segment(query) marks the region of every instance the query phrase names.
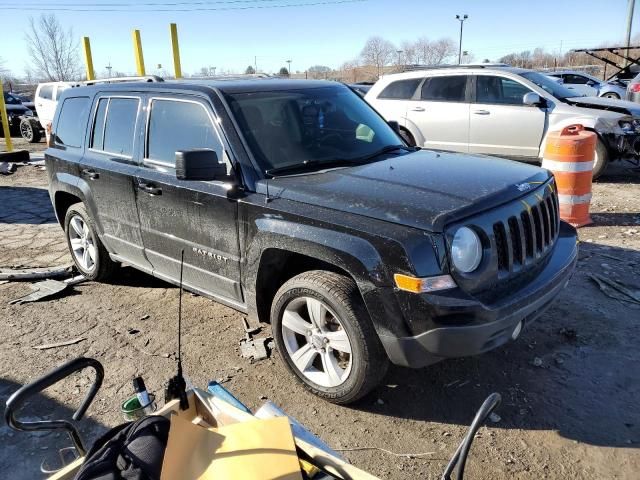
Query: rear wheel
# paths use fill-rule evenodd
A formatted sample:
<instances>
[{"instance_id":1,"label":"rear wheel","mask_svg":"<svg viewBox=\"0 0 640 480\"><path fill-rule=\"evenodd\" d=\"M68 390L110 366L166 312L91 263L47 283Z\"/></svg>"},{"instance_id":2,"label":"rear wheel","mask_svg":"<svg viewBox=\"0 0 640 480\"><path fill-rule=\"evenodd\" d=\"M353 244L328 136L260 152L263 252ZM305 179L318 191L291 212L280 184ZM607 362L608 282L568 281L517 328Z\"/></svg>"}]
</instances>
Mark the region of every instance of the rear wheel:
<instances>
[{"instance_id":1,"label":"rear wheel","mask_svg":"<svg viewBox=\"0 0 640 480\"><path fill-rule=\"evenodd\" d=\"M619 99L621 98L617 93L611 92L609 92L602 95L603 98L615 99Z\"/></svg>"},{"instance_id":2,"label":"rear wheel","mask_svg":"<svg viewBox=\"0 0 640 480\"><path fill-rule=\"evenodd\" d=\"M271 312L272 327L277 347L286 366L306 388L315 394L334 403L345 404L356 401L371 391L383 378L388 367L388 360L371 322L355 282L346 276L326 271L309 271L290 279L276 292Z\"/></svg>"},{"instance_id":3,"label":"rear wheel","mask_svg":"<svg viewBox=\"0 0 640 480\"><path fill-rule=\"evenodd\" d=\"M70 253L77 268L88 280L103 281L111 277L119 265L111 260L108 253L99 238L93 222L82 203L76 203L67 210L64 223L65 233Z\"/></svg>"},{"instance_id":4,"label":"rear wheel","mask_svg":"<svg viewBox=\"0 0 640 480\"><path fill-rule=\"evenodd\" d=\"M594 158L594 165L592 175L593 180L597 180L604 172L609 162L609 154L606 147L602 141L598 138L596 145L595 153Z\"/></svg>"}]
</instances>

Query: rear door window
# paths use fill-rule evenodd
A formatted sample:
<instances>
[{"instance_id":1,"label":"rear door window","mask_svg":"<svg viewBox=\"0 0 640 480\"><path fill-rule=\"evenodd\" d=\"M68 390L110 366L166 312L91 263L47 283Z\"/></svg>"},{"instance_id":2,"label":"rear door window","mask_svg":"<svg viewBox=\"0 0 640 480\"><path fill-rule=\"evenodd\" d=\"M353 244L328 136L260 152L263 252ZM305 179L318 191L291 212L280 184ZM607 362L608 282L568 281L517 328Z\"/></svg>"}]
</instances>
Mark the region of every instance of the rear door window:
<instances>
[{"instance_id":1,"label":"rear door window","mask_svg":"<svg viewBox=\"0 0 640 480\"><path fill-rule=\"evenodd\" d=\"M379 99L411 99L422 79L420 78L413 79L401 80L390 83L378 96Z\"/></svg>"},{"instance_id":2,"label":"rear door window","mask_svg":"<svg viewBox=\"0 0 640 480\"><path fill-rule=\"evenodd\" d=\"M55 134L55 144L78 148L82 146L85 131L87 123L90 105L90 101L88 97L72 97L64 100L61 107Z\"/></svg>"},{"instance_id":3,"label":"rear door window","mask_svg":"<svg viewBox=\"0 0 640 480\"><path fill-rule=\"evenodd\" d=\"M467 75L456 75L454 76L439 76L428 78L423 85L421 92L421 99L429 101L460 102L464 102L466 97Z\"/></svg>"},{"instance_id":4,"label":"rear door window","mask_svg":"<svg viewBox=\"0 0 640 480\"><path fill-rule=\"evenodd\" d=\"M127 157L131 157L133 153L134 136L137 114L140 100L136 98L123 98L111 97L105 111L107 116L104 126L103 139L103 150L106 152Z\"/></svg>"},{"instance_id":5,"label":"rear door window","mask_svg":"<svg viewBox=\"0 0 640 480\"><path fill-rule=\"evenodd\" d=\"M220 162L224 160L222 143L203 104L193 101L181 101L169 99L153 99L151 107L148 130L148 142L146 159L169 166L175 166L175 151L188 150L207 148L216 151Z\"/></svg>"}]
</instances>

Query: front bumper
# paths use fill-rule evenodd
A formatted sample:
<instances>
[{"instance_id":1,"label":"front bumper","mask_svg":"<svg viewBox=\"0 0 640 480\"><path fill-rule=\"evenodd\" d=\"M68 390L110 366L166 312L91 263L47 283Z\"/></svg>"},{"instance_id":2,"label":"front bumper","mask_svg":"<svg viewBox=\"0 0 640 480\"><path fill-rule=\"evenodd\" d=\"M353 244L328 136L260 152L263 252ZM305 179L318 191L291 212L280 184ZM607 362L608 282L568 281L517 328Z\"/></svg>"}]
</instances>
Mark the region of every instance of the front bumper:
<instances>
[{"instance_id":1,"label":"front bumper","mask_svg":"<svg viewBox=\"0 0 640 480\"><path fill-rule=\"evenodd\" d=\"M509 341L518 327L523 327L538 318L567 284L573 272L577 259L577 246L575 229L562 222L560 232L555 246L544 268L526 285L506 298L501 299L490 305L468 299L462 300L457 289L446 291L444 296L439 296L437 311L442 320L441 325L414 336L402 337L380 334L380 338L392 364L417 368L433 364L446 358L476 355L493 349ZM464 319L464 325L452 325L451 318ZM437 316L433 322L439 322Z\"/></svg>"}]
</instances>

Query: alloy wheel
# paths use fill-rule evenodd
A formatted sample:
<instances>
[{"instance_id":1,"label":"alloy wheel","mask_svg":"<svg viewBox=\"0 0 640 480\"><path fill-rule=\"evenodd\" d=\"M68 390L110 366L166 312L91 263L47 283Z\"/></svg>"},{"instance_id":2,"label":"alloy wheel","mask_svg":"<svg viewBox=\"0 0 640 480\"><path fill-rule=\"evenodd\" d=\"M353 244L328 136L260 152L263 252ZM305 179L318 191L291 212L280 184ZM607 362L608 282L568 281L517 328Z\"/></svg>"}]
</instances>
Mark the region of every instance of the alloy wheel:
<instances>
[{"instance_id":1,"label":"alloy wheel","mask_svg":"<svg viewBox=\"0 0 640 480\"><path fill-rule=\"evenodd\" d=\"M77 263L84 271L89 272L93 271L96 266L97 251L93 236L88 226L82 217L78 215L74 215L69 222L69 230L68 234L71 247L74 256Z\"/></svg>"},{"instance_id":2,"label":"alloy wheel","mask_svg":"<svg viewBox=\"0 0 640 480\"><path fill-rule=\"evenodd\" d=\"M284 310L281 324L282 335L287 353L293 363L301 374L310 381L322 387L337 387L346 381L351 371L352 365L352 356L351 343L341 321L328 305L318 299L310 297L299 297L290 301Z\"/></svg>"},{"instance_id":3,"label":"alloy wheel","mask_svg":"<svg viewBox=\"0 0 640 480\"><path fill-rule=\"evenodd\" d=\"M22 137L23 138L28 141L31 142L34 133L32 128L30 124L27 123L29 122L21 122L20 127L20 133Z\"/></svg>"}]
</instances>

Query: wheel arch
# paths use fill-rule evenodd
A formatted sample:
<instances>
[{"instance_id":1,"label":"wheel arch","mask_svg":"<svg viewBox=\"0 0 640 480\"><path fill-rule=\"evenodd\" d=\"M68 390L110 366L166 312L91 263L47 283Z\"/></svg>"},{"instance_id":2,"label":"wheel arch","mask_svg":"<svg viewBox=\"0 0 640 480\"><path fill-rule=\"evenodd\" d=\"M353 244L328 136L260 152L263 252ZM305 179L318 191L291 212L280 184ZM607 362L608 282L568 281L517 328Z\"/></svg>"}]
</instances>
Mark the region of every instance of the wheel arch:
<instances>
[{"instance_id":1,"label":"wheel arch","mask_svg":"<svg viewBox=\"0 0 640 480\"><path fill-rule=\"evenodd\" d=\"M68 192L69 191L59 190L54 193L54 197L53 202L55 214L59 224L63 227L66 213L71 206L76 203L83 202L82 198L76 194Z\"/></svg>"}]
</instances>

